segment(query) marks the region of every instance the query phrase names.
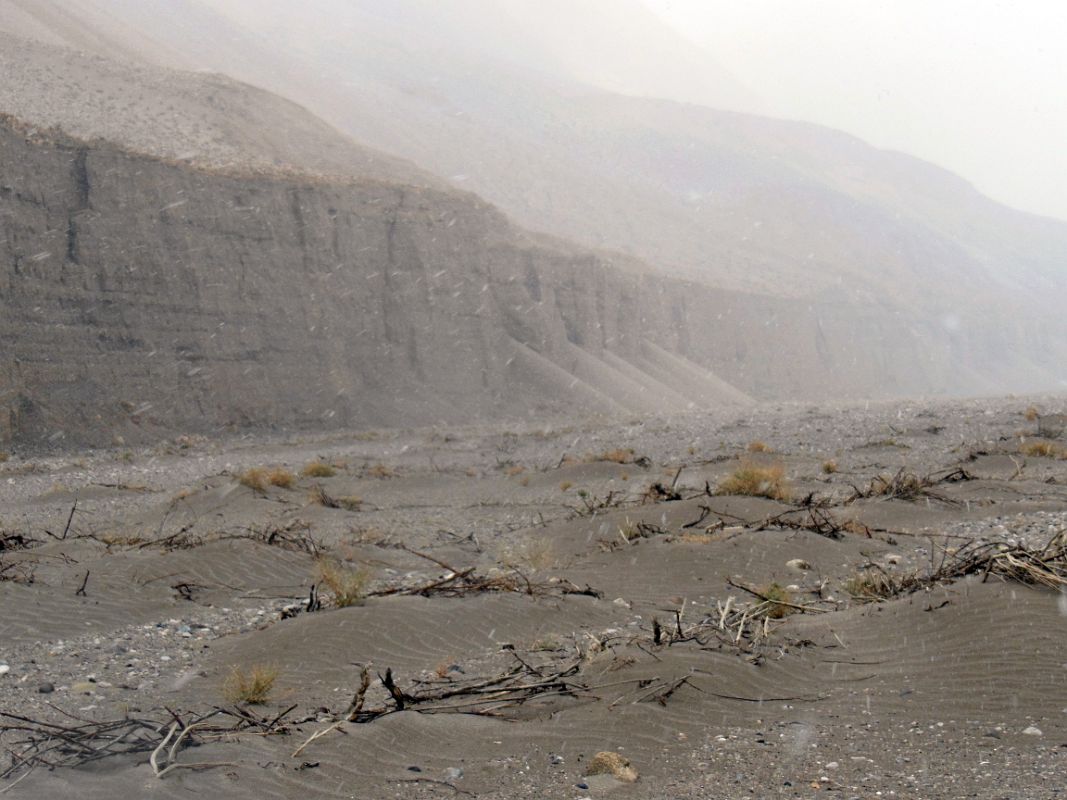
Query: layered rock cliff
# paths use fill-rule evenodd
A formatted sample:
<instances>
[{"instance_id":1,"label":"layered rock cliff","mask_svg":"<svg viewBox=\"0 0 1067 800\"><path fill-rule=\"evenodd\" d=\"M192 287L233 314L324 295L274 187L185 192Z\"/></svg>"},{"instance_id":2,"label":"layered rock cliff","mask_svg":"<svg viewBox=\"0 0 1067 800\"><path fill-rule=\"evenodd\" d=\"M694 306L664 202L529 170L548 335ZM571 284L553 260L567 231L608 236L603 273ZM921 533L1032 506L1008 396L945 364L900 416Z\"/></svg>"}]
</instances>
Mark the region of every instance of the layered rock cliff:
<instances>
[{"instance_id":1,"label":"layered rock cliff","mask_svg":"<svg viewBox=\"0 0 1067 800\"><path fill-rule=\"evenodd\" d=\"M204 172L126 153L113 147L34 137L8 124L0 129L0 426L1 439L99 441L138 430L213 430L221 426L396 425L541 413L684 407L722 401L744 401L746 396L687 360L678 291L660 291L649 279L614 268L601 257L523 238L498 212L472 196L368 181L348 183Z\"/></svg>"},{"instance_id":2,"label":"layered rock cliff","mask_svg":"<svg viewBox=\"0 0 1067 800\"><path fill-rule=\"evenodd\" d=\"M0 132L0 441L101 443L122 436L251 427L411 425L539 415L685 409L766 397L811 398L864 396L865 381L894 382L903 394L981 388L1004 375L978 376L970 343L916 327L913 341L884 341L875 311L833 299L804 305L653 276L638 263L526 234L475 195L366 180L330 182L308 178L199 170L122 150L29 131L9 120Z\"/></svg>"}]
</instances>

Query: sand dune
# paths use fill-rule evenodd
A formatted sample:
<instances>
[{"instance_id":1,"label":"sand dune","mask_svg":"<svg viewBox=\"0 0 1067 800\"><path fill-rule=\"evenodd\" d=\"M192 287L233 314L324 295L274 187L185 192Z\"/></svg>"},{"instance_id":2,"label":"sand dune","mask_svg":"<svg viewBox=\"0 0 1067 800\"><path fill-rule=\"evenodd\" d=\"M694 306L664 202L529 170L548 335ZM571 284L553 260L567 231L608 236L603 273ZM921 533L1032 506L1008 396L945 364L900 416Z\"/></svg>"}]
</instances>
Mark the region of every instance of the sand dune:
<instances>
[{"instance_id":1,"label":"sand dune","mask_svg":"<svg viewBox=\"0 0 1067 800\"><path fill-rule=\"evenodd\" d=\"M80 769L34 770L9 791L15 797L144 792L176 797L190 791L239 797L435 797L462 791L490 798L563 794L702 797L710 791L771 793L830 782L849 792L995 797L1005 781L1032 797L1058 772L1052 752L1067 733L1056 703L1065 637L1058 592L993 575L942 581L866 603L848 581L873 568L897 580L926 574L982 541L1038 552L1063 531L1063 460L1019 453L1035 433L1021 413L1029 400L948 405L901 404L837 410L832 420L816 408L660 417L645 424L518 430L479 428L238 443L202 442L173 455L139 452L118 466L103 453L74 468L60 457L31 470L19 459L0 466L0 496L36 545L3 551L0 566L22 565L0 582L7 673L0 678L0 707L28 718L64 725L61 710L100 722L127 713L152 718L230 705L223 688L232 669L268 664L278 671L270 698L250 712L289 720L274 736L197 734L178 760L224 762L227 766L153 776L145 751ZM743 461L785 466L794 501L707 493ZM368 599L340 609L317 571L316 553L368 570ZM254 492L235 477L251 466L287 465L294 472L316 458L335 464L336 474ZM756 592L782 585L801 612L720 630L724 606L754 610ZM499 694L465 695L462 687L507 676L534 684L567 668L566 688L510 703ZM904 468L931 478L916 496L853 498L855 491ZM641 773L633 786L585 775L585 764L602 749L622 752ZM392 590L451 582L457 573L486 576L508 590L396 595ZM459 694L397 713L378 678L388 667L409 698L455 686ZM342 716L369 665L366 716L292 751ZM804 520L813 507L844 526L831 536L766 520ZM60 508L77 498L86 504L64 539L51 527ZM359 505L331 509L309 499L318 486L330 497L359 497ZM104 470L145 489L101 489ZM311 614L302 609L314 582L327 607ZM650 485L675 486L684 499L664 501ZM52 473L66 476L67 488L40 492ZM747 452L757 439L775 452ZM817 505L797 505L811 491ZM821 468L833 455L837 472Z\"/></svg>"}]
</instances>

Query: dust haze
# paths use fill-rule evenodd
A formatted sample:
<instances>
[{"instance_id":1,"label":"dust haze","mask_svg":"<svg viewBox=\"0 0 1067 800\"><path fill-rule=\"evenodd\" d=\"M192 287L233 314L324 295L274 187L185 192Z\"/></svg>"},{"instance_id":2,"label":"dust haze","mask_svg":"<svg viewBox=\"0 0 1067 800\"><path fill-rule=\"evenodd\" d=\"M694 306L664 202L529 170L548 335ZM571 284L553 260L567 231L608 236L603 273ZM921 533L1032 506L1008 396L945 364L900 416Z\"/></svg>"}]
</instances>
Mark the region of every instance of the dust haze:
<instances>
[{"instance_id":1,"label":"dust haze","mask_svg":"<svg viewBox=\"0 0 1067 800\"><path fill-rule=\"evenodd\" d=\"M0 0L0 793L13 798L217 797L526 798L889 797L1035 797L1064 782L1061 694L1067 561L1067 352L1062 11L1037 3L874 3L658 0Z\"/></svg>"}]
</instances>

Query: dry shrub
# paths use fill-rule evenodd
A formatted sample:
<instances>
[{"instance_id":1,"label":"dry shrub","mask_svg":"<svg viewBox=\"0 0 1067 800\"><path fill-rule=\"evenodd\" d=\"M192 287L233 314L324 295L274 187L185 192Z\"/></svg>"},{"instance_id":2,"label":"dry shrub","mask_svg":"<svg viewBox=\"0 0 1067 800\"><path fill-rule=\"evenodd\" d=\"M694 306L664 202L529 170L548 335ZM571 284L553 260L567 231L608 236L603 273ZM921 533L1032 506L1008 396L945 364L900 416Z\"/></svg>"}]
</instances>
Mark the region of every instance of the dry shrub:
<instances>
[{"instance_id":1,"label":"dry shrub","mask_svg":"<svg viewBox=\"0 0 1067 800\"><path fill-rule=\"evenodd\" d=\"M856 600L869 602L888 598L896 594L898 590L892 578L883 572L875 570L864 570L849 577L844 584L845 591Z\"/></svg>"},{"instance_id":2,"label":"dry shrub","mask_svg":"<svg viewBox=\"0 0 1067 800\"><path fill-rule=\"evenodd\" d=\"M10 457L7 452L0 451L0 463L4 463L8 461Z\"/></svg>"},{"instance_id":3,"label":"dry shrub","mask_svg":"<svg viewBox=\"0 0 1067 800\"><path fill-rule=\"evenodd\" d=\"M596 455L590 456L588 460L593 462L598 461L611 462L619 464L630 464L635 462L635 454L633 449L629 448L615 448Z\"/></svg>"},{"instance_id":4,"label":"dry shrub","mask_svg":"<svg viewBox=\"0 0 1067 800\"><path fill-rule=\"evenodd\" d=\"M913 499L927 492L929 485L927 481L915 474L902 469L892 476L880 475L872 480L868 490L868 496L907 499Z\"/></svg>"},{"instance_id":5,"label":"dry shrub","mask_svg":"<svg viewBox=\"0 0 1067 800\"><path fill-rule=\"evenodd\" d=\"M721 538L709 533L702 533L684 532L674 540L679 543L703 545L713 543L722 539Z\"/></svg>"},{"instance_id":6,"label":"dry shrub","mask_svg":"<svg viewBox=\"0 0 1067 800\"><path fill-rule=\"evenodd\" d=\"M549 635L536 640L529 649L533 652L554 652L559 650L564 646L562 641L558 636Z\"/></svg>"},{"instance_id":7,"label":"dry shrub","mask_svg":"<svg viewBox=\"0 0 1067 800\"><path fill-rule=\"evenodd\" d=\"M779 584L775 582L762 589L760 593L770 605L767 609L766 616L772 619L781 619L795 611L791 604L793 603L792 596L790 592Z\"/></svg>"},{"instance_id":8,"label":"dry shrub","mask_svg":"<svg viewBox=\"0 0 1067 800\"><path fill-rule=\"evenodd\" d=\"M319 583L327 588L333 595L335 605L342 608L358 604L365 598L368 585L370 581L370 574L365 568L353 569L336 559L322 558L317 563L317 574Z\"/></svg>"},{"instance_id":9,"label":"dry shrub","mask_svg":"<svg viewBox=\"0 0 1067 800\"><path fill-rule=\"evenodd\" d=\"M125 547L139 546L146 541L143 537L136 535L125 535L110 531L95 535L95 539L109 548L114 546Z\"/></svg>"},{"instance_id":10,"label":"dry shrub","mask_svg":"<svg viewBox=\"0 0 1067 800\"><path fill-rule=\"evenodd\" d=\"M195 490L187 488L179 491L171 498L171 503L176 503L187 499L195 494Z\"/></svg>"},{"instance_id":11,"label":"dry shrub","mask_svg":"<svg viewBox=\"0 0 1067 800\"><path fill-rule=\"evenodd\" d=\"M519 484L523 487L528 487L530 483L530 476L524 476L520 479Z\"/></svg>"},{"instance_id":12,"label":"dry shrub","mask_svg":"<svg viewBox=\"0 0 1067 800\"><path fill-rule=\"evenodd\" d=\"M223 694L229 702L255 705L267 702L279 673L278 668L273 666L253 665L247 672L236 665L231 668L230 673L223 685Z\"/></svg>"},{"instance_id":13,"label":"dry shrub","mask_svg":"<svg viewBox=\"0 0 1067 800\"><path fill-rule=\"evenodd\" d=\"M836 461L837 460L829 459L822 464L822 472L827 475L838 473L839 467Z\"/></svg>"},{"instance_id":14,"label":"dry shrub","mask_svg":"<svg viewBox=\"0 0 1067 800\"><path fill-rule=\"evenodd\" d=\"M858 520L854 519L848 519L841 523L840 527L842 531L867 537L870 537L871 533L870 528Z\"/></svg>"},{"instance_id":15,"label":"dry shrub","mask_svg":"<svg viewBox=\"0 0 1067 800\"><path fill-rule=\"evenodd\" d=\"M1039 418L1040 414L1038 410L1035 406L1031 405L1025 410L1024 415L1025 419L1030 422L1036 422Z\"/></svg>"},{"instance_id":16,"label":"dry shrub","mask_svg":"<svg viewBox=\"0 0 1067 800\"><path fill-rule=\"evenodd\" d=\"M514 477L523 473L527 469L521 465L515 465L510 467L506 471L507 476Z\"/></svg>"},{"instance_id":17,"label":"dry shrub","mask_svg":"<svg viewBox=\"0 0 1067 800\"><path fill-rule=\"evenodd\" d=\"M1060 447L1051 442L1043 441L1034 441L1023 443L1020 447L1020 452L1026 456L1037 457L1058 457L1061 453Z\"/></svg>"},{"instance_id":18,"label":"dry shrub","mask_svg":"<svg viewBox=\"0 0 1067 800\"><path fill-rule=\"evenodd\" d=\"M765 442L758 440L749 443L747 447L748 452L753 453L769 453L774 451Z\"/></svg>"},{"instance_id":19,"label":"dry shrub","mask_svg":"<svg viewBox=\"0 0 1067 800\"><path fill-rule=\"evenodd\" d=\"M569 489L573 487L573 483L570 481L564 481L559 484L560 491L565 492L569 490Z\"/></svg>"},{"instance_id":20,"label":"dry shrub","mask_svg":"<svg viewBox=\"0 0 1067 800\"><path fill-rule=\"evenodd\" d=\"M784 467L780 464L761 466L743 460L740 467L718 484L717 493L723 495L741 495L767 498L787 502L791 496L791 490L784 476Z\"/></svg>"},{"instance_id":21,"label":"dry shrub","mask_svg":"<svg viewBox=\"0 0 1067 800\"><path fill-rule=\"evenodd\" d=\"M529 540L512 548L506 561L507 566L520 567L533 571L545 570L555 565L558 561L554 545L549 539L543 538Z\"/></svg>"},{"instance_id":22,"label":"dry shrub","mask_svg":"<svg viewBox=\"0 0 1067 800\"><path fill-rule=\"evenodd\" d=\"M335 498L339 508L353 512L362 510L363 500L361 497L352 495Z\"/></svg>"},{"instance_id":23,"label":"dry shrub","mask_svg":"<svg viewBox=\"0 0 1067 800\"><path fill-rule=\"evenodd\" d=\"M397 473L394 469L382 463L378 463L367 470L367 475L374 478L383 479L396 477Z\"/></svg>"},{"instance_id":24,"label":"dry shrub","mask_svg":"<svg viewBox=\"0 0 1067 800\"><path fill-rule=\"evenodd\" d=\"M259 468L252 468L247 470L238 477L240 483L256 492L262 493L266 491L269 476L266 470Z\"/></svg>"},{"instance_id":25,"label":"dry shrub","mask_svg":"<svg viewBox=\"0 0 1067 800\"><path fill-rule=\"evenodd\" d=\"M309 491L309 502L328 508L341 509L354 512L362 509L363 500L361 497L352 495L333 498L321 485L317 485Z\"/></svg>"},{"instance_id":26,"label":"dry shrub","mask_svg":"<svg viewBox=\"0 0 1067 800\"><path fill-rule=\"evenodd\" d=\"M585 775L590 776L603 774L614 776L617 780L627 783L633 783L637 781L639 776L637 770L632 766L630 761L619 754L614 752L605 751L597 753L590 761L585 770Z\"/></svg>"},{"instance_id":27,"label":"dry shrub","mask_svg":"<svg viewBox=\"0 0 1067 800\"><path fill-rule=\"evenodd\" d=\"M283 488L292 488L295 482L295 476L289 471L283 468L275 468L269 472L267 477L270 484L276 487Z\"/></svg>"},{"instance_id":28,"label":"dry shrub","mask_svg":"<svg viewBox=\"0 0 1067 800\"><path fill-rule=\"evenodd\" d=\"M333 477L337 474L335 468L329 464L322 461L315 461L307 464L302 471L302 475L306 477L319 478L328 478Z\"/></svg>"}]
</instances>

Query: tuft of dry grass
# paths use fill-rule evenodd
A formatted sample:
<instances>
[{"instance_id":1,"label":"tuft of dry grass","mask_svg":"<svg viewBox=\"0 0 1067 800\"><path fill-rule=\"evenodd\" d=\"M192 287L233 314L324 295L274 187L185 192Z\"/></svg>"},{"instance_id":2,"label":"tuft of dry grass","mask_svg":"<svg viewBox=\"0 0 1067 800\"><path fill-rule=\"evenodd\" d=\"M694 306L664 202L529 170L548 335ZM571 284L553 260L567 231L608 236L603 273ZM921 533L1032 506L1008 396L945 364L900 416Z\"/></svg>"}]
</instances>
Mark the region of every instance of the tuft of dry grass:
<instances>
[{"instance_id":1,"label":"tuft of dry grass","mask_svg":"<svg viewBox=\"0 0 1067 800\"><path fill-rule=\"evenodd\" d=\"M864 570L854 574L847 579L843 586L844 590L856 600L868 602L889 598L897 593L897 588L892 578L883 572L874 570Z\"/></svg>"},{"instance_id":2,"label":"tuft of dry grass","mask_svg":"<svg viewBox=\"0 0 1067 800\"><path fill-rule=\"evenodd\" d=\"M791 604L793 603L792 594L778 583L774 582L761 589L761 594L770 605L765 614L771 619L781 619L795 611Z\"/></svg>"},{"instance_id":3,"label":"tuft of dry grass","mask_svg":"<svg viewBox=\"0 0 1067 800\"><path fill-rule=\"evenodd\" d=\"M317 561L317 575L319 583L326 587L333 595L335 605L341 608L352 606L361 603L365 598L370 579L370 574L365 568L353 569L336 559L322 558Z\"/></svg>"},{"instance_id":4,"label":"tuft of dry grass","mask_svg":"<svg viewBox=\"0 0 1067 800\"><path fill-rule=\"evenodd\" d=\"M560 491L565 492L569 490L569 489L573 487L573 483L570 481L564 481L559 484Z\"/></svg>"},{"instance_id":5,"label":"tuft of dry grass","mask_svg":"<svg viewBox=\"0 0 1067 800\"><path fill-rule=\"evenodd\" d=\"M171 499L171 503L176 503L187 499L195 494L195 490L189 488L185 488L176 493Z\"/></svg>"},{"instance_id":6,"label":"tuft of dry grass","mask_svg":"<svg viewBox=\"0 0 1067 800\"><path fill-rule=\"evenodd\" d=\"M1035 422L1040 418L1040 413L1035 406L1031 405L1025 410L1024 415L1025 419L1030 422Z\"/></svg>"},{"instance_id":7,"label":"tuft of dry grass","mask_svg":"<svg viewBox=\"0 0 1067 800\"><path fill-rule=\"evenodd\" d=\"M336 501L339 507L345 510L354 512L362 510L363 500L361 497L352 495L336 498Z\"/></svg>"},{"instance_id":8,"label":"tuft of dry grass","mask_svg":"<svg viewBox=\"0 0 1067 800\"><path fill-rule=\"evenodd\" d=\"M529 540L513 548L507 560L509 566L520 566L535 572L549 569L559 563L555 548L552 542L545 538L538 538Z\"/></svg>"},{"instance_id":9,"label":"tuft of dry grass","mask_svg":"<svg viewBox=\"0 0 1067 800\"><path fill-rule=\"evenodd\" d=\"M257 705L266 703L272 691L279 672L278 667L261 665L254 665L247 671L235 665L223 684L223 694L230 703Z\"/></svg>"},{"instance_id":10,"label":"tuft of dry grass","mask_svg":"<svg viewBox=\"0 0 1067 800\"><path fill-rule=\"evenodd\" d=\"M924 479L915 474L902 469L892 476L882 475L877 476L872 480L868 490L868 495L872 497L882 497L908 499L913 499L927 492L929 485Z\"/></svg>"},{"instance_id":11,"label":"tuft of dry grass","mask_svg":"<svg viewBox=\"0 0 1067 800\"><path fill-rule=\"evenodd\" d=\"M261 468L252 468L247 470L239 476L239 482L248 488L261 493L265 492L269 481L269 477L267 471Z\"/></svg>"},{"instance_id":12,"label":"tuft of dry grass","mask_svg":"<svg viewBox=\"0 0 1067 800\"><path fill-rule=\"evenodd\" d=\"M604 774L613 776L618 780L625 783L635 783L638 779L638 772L631 764L629 760L614 752L605 751L597 753L590 761L585 770L585 775L590 776Z\"/></svg>"},{"instance_id":13,"label":"tuft of dry grass","mask_svg":"<svg viewBox=\"0 0 1067 800\"><path fill-rule=\"evenodd\" d=\"M306 477L319 478L328 478L333 477L337 474L335 468L326 462L320 461L315 461L307 464L302 471L302 475Z\"/></svg>"},{"instance_id":14,"label":"tuft of dry grass","mask_svg":"<svg viewBox=\"0 0 1067 800\"><path fill-rule=\"evenodd\" d=\"M294 485L296 479L294 475L289 471L283 468L275 468L269 472L267 479L272 486L289 489Z\"/></svg>"},{"instance_id":15,"label":"tuft of dry grass","mask_svg":"<svg viewBox=\"0 0 1067 800\"><path fill-rule=\"evenodd\" d=\"M746 450L750 453L770 453L774 451L764 441L757 440L749 443Z\"/></svg>"},{"instance_id":16,"label":"tuft of dry grass","mask_svg":"<svg viewBox=\"0 0 1067 800\"><path fill-rule=\"evenodd\" d=\"M108 548L115 547L129 547L141 545L145 542L143 537L135 535L129 536L110 531L95 535L96 540L102 543Z\"/></svg>"},{"instance_id":17,"label":"tuft of dry grass","mask_svg":"<svg viewBox=\"0 0 1067 800\"><path fill-rule=\"evenodd\" d=\"M838 472L839 467L835 459L829 459L823 463L821 468L823 473L827 475L830 475Z\"/></svg>"},{"instance_id":18,"label":"tuft of dry grass","mask_svg":"<svg viewBox=\"0 0 1067 800\"><path fill-rule=\"evenodd\" d=\"M0 463L4 463L8 461L10 457L7 452L0 451Z\"/></svg>"},{"instance_id":19,"label":"tuft of dry grass","mask_svg":"<svg viewBox=\"0 0 1067 800\"><path fill-rule=\"evenodd\" d=\"M367 470L367 475L374 478L380 479L384 479L396 477L397 473L394 469L382 463L378 463ZM468 475L470 474L470 470L468 470ZM475 476L477 473L475 470Z\"/></svg>"},{"instance_id":20,"label":"tuft of dry grass","mask_svg":"<svg viewBox=\"0 0 1067 800\"><path fill-rule=\"evenodd\" d=\"M635 462L635 451L631 448L613 448L597 455L590 456L588 460L592 462L600 461L621 464L630 464Z\"/></svg>"},{"instance_id":21,"label":"tuft of dry grass","mask_svg":"<svg viewBox=\"0 0 1067 800\"><path fill-rule=\"evenodd\" d=\"M313 504L320 505L327 508L342 509L355 512L362 510L363 500L361 497L353 495L348 496L336 497L331 496L321 485L316 485L310 491L308 497L309 502Z\"/></svg>"},{"instance_id":22,"label":"tuft of dry grass","mask_svg":"<svg viewBox=\"0 0 1067 800\"><path fill-rule=\"evenodd\" d=\"M762 497L787 502L791 496L791 490L784 476L784 469L782 465L759 466L744 460L739 467L718 485L717 493L723 495L740 495Z\"/></svg>"},{"instance_id":23,"label":"tuft of dry grass","mask_svg":"<svg viewBox=\"0 0 1067 800\"><path fill-rule=\"evenodd\" d=\"M1023 443L1020 447L1020 452L1024 455L1034 457L1057 457L1061 455L1062 451L1056 444L1046 441L1033 441Z\"/></svg>"},{"instance_id":24,"label":"tuft of dry grass","mask_svg":"<svg viewBox=\"0 0 1067 800\"><path fill-rule=\"evenodd\" d=\"M514 477L522 474L526 469L526 467L521 465L515 465L510 467L506 471L506 475L510 477Z\"/></svg>"}]
</instances>

